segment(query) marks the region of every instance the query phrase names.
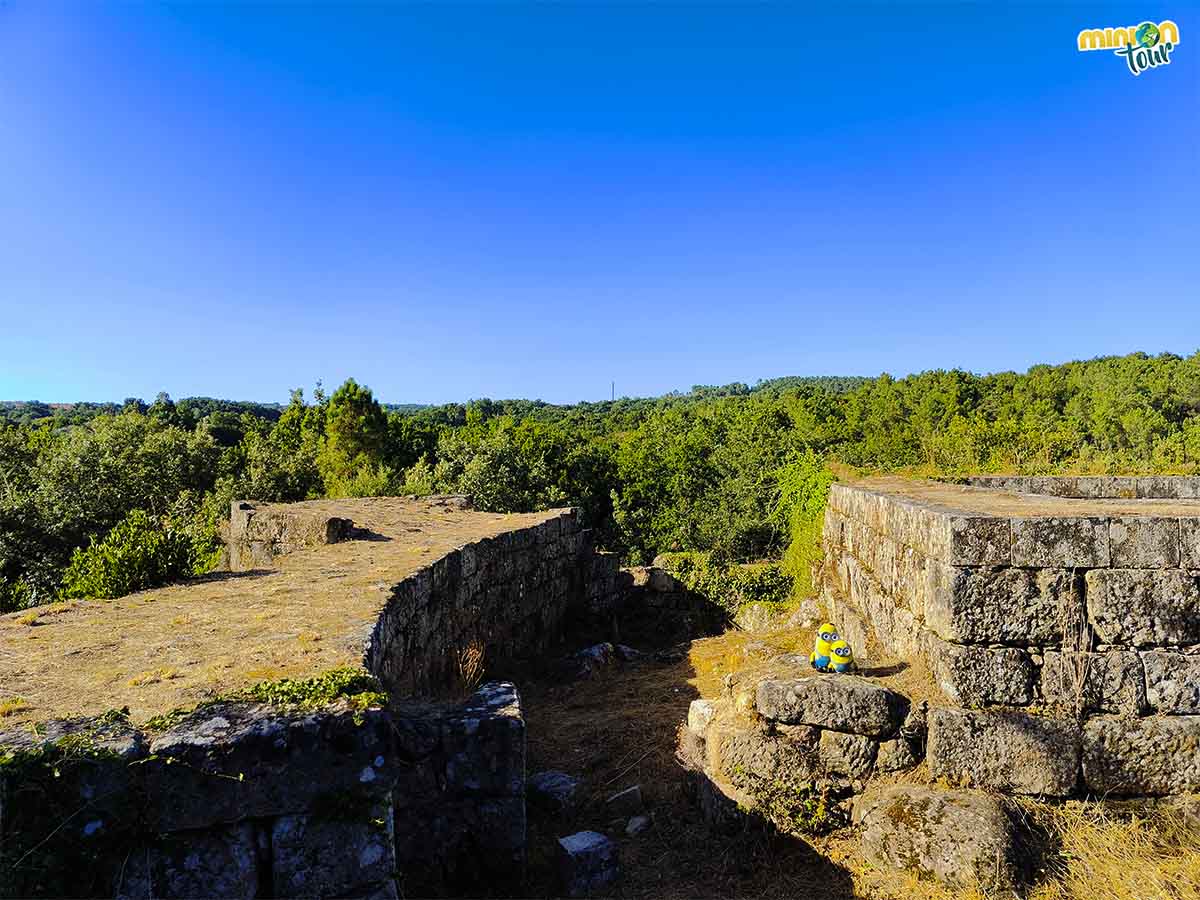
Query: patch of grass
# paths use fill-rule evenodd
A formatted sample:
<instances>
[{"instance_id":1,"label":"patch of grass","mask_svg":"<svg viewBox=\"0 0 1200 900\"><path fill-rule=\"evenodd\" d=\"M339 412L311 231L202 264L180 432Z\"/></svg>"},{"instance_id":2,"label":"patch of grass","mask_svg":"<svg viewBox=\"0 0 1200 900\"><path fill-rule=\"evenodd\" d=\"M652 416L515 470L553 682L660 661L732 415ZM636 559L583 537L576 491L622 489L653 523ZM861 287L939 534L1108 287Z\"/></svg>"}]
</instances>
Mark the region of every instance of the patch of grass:
<instances>
[{"instance_id":1,"label":"patch of grass","mask_svg":"<svg viewBox=\"0 0 1200 900\"><path fill-rule=\"evenodd\" d=\"M34 611L26 614L18 618L18 623L25 626L30 627L35 626L38 622L40 617L38 612Z\"/></svg>"},{"instance_id":2,"label":"patch of grass","mask_svg":"<svg viewBox=\"0 0 1200 900\"><path fill-rule=\"evenodd\" d=\"M5 700L0 700L0 718L5 718L20 712L24 712L30 708L28 703L22 697L13 697Z\"/></svg>"}]
</instances>

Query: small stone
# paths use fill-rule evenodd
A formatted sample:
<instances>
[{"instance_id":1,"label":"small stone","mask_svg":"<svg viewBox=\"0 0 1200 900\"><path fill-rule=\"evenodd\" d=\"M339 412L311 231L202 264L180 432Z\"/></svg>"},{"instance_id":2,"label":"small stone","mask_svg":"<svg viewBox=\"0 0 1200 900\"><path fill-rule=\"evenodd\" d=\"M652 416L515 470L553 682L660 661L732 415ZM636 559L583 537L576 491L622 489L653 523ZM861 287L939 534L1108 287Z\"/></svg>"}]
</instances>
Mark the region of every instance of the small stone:
<instances>
[{"instance_id":1,"label":"small stone","mask_svg":"<svg viewBox=\"0 0 1200 900\"><path fill-rule=\"evenodd\" d=\"M876 758L875 769L882 773L888 773L908 770L919 764L920 757L912 741L902 736L898 738L880 743Z\"/></svg>"},{"instance_id":2,"label":"small stone","mask_svg":"<svg viewBox=\"0 0 1200 900\"><path fill-rule=\"evenodd\" d=\"M534 806L553 812L564 812L574 808L578 801L583 781L560 771L550 770L537 773L529 778L527 785L527 793L529 800Z\"/></svg>"},{"instance_id":3,"label":"small stone","mask_svg":"<svg viewBox=\"0 0 1200 900\"><path fill-rule=\"evenodd\" d=\"M625 662L635 662L644 658L646 654L631 647L623 644L615 644L615 651L618 658Z\"/></svg>"},{"instance_id":4,"label":"small stone","mask_svg":"<svg viewBox=\"0 0 1200 900\"><path fill-rule=\"evenodd\" d=\"M610 797L606 802L609 811L617 815L625 816L637 813L642 809L642 798L640 785L634 785Z\"/></svg>"},{"instance_id":5,"label":"small stone","mask_svg":"<svg viewBox=\"0 0 1200 900\"><path fill-rule=\"evenodd\" d=\"M601 892L616 881L619 875L619 869L616 845L603 834L593 831L583 831L559 839L558 868L561 884L567 896L582 897Z\"/></svg>"},{"instance_id":6,"label":"small stone","mask_svg":"<svg viewBox=\"0 0 1200 900\"><path fill-rule=\"evenodd\" d=\"M631 817L625 828L625 832L627 836L634 836L646 830L651 824L650 816L642 815Z\"/></svg>"},{"instance_id":7,"label":"small stone","mask_svg":"<svg viewBox=\"0 0 1200 900\"><path fill-rule=\"evenodd\" d=\"M911 871L919 877L932 877L953 888L981 887L989 892L1011 889L1018 881L1016 829L1013 820L1001 804L985 794L965 791L943 791L920 786L898 785L867 793L853 804L853 821L860 826L864 856L880 867Z\"/></svg>"}]
</instances>

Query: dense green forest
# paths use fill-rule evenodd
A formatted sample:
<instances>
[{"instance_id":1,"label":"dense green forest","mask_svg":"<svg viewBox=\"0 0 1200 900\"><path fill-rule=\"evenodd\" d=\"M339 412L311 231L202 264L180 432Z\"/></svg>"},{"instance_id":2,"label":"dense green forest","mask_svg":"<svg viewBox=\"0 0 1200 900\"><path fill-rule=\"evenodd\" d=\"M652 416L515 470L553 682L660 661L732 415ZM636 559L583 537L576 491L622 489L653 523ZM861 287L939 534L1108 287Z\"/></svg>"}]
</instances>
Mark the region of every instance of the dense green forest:
<instances>
[{"instance_id":1,"label":"dense green forest","mask_svg":"<svg viewBox=\"0 0 1200 900\"><path fill-rule=\"evenodd\" d=\"M297 389L285 406L202 399L66 405L11 403L0 406L0 612L73 596L116 596L137 588L209 570L219 557L219 528L232 498L286 501L317 497L468 492L483 510L514 511L565 505L579 505L605 545L637 563L668 551L699 551L729 562L784 557L787 570L801 575L810 562L832 467L952 476L974 471L1194 472L1200 469L1200 357L1134 354L983 376L961 371L931 371L904 378L781 378L753 385L699 386L687 393L566 406L519 400L386 407L352 379L327 396L319 387L310 399Z\"/></svg>"}]
</instances>

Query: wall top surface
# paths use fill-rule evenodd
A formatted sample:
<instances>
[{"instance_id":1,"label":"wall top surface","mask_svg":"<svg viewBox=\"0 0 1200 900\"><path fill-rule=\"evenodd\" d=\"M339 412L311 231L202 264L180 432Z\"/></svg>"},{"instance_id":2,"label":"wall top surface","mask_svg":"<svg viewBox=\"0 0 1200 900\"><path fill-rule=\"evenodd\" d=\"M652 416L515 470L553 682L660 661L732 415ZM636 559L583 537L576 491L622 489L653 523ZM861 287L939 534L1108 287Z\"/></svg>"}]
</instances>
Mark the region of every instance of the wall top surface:
<instances>
[{"instance_id":1,"label":"wall top surface","mask_svg":"<svg viewBox=\"0 0 1200 900\"><path fill-rule=\"evenodd\" d=\"M525 514L491 514L463 508L463 503L436 499L371 498L254 505L255 517L348 518L355 525L349 540L307 548L275 559L270 568L213 574L190 582L138 593L115 601L91 600L69 601L0 617L0 703L18 698L25 703L0 720L6 729L23 723L77 715L93 715L128 706L135 722L266 680L309 677L336 667L362 665L363 641L397 583L461 546L574 514L567 509Z\"/></svg>"},{"instance_id":2,"label":"wall top surface","mask_svg":"<svg viewBox=\"0 0 1200 900\"><path fill-rule=\"evenodd\" d=\"M987 487L892 477L876 477L836 485L835 490L863 491L926 508L936 513L1005 518L1036 517L1123 517L1134 516L1183 517L1200 517L1200 500L1107 498L1090 499L1024 493Z\"/></svg>"}]
</instances>

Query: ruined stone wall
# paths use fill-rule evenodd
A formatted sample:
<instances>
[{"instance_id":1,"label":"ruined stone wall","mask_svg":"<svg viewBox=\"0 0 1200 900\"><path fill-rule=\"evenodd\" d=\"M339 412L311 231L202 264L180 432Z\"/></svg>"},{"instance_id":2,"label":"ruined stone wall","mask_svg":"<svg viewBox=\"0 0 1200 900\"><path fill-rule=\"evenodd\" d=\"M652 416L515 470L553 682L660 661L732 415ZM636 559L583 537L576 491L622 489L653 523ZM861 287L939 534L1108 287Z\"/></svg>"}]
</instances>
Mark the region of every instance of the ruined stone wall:
<instances>
[{"instance_id":1,"label":"ruined stone wall","mask_svg":"<svg viewBox=\"0 0 1200 900\"><path fill-rule=\"evenodd\" d=\"M591 533L581 527L577 512L571 508L538 525L474 542L450 553L395 585L365 644L364 664L391 692L402 695L435 691L454 683L463 654L476 647L491 669L540 657L562 637L567 616L601 614L616 602L615 574L619 563L613 554L598 554L592 545Z\"/></svg>"},{"instance_id":2,"label":"ruined stone wall","mask_svg":"<svg viewBox=\"0 0 1200 900\"><path fill-rule=\"evenodd\" d=\"M163 725L138 728L118 717L52 723L42 730L0 734L0 896L194 897L397 896L397 891L426 894L475 883L461 878L488 878L491 885L519 883L524 850L524 724L515 687L497 682L480 689L464 706L388 709L379 704L361 707L350 697L321 710L298 712L257 703L225 702L207 706Z\"/></svg>"},{"instance_id":3,"label":"ruined stone wall","mask_svg":"<svg viewBox=\"0 0 1200 900\"><path fill-rule=\"evenodd\" d=\"M462 689L461 651L476 647L489 670L542 654L560 639L570 617L606 614L620 596L617 557L597 553L575 510L561 510L536 525L468 543L388 587L386 605L362 639L362 669L386 689L387 695L359 693L314 710L240 700L223 700L141 726L118 713L92 719L62 720L0 734L0 897L35 896L189 897L394 896L513 890L522 880L525 848L525 726L514 684L493 681L463 701L422 699ZM252 504L235 504L231 564L252 569L283 553L350 537L352 522L256 514Z\"/></svg>"},{"instance_id":4,"label":"ruined stone wall","mask_svg":"<svg viewBox=\"0 0 1200 900\"><path fill-rule=\"evenodd\" d=\"M831 489L824 530L824 599L836 624L858 648L876 640L887 653L925 663L951 708L930 714L929 761L935 774L1005 790L1066 795L1078 789L1134 795L1200 790L1200 548L1200 517L1154 515L1153 500L1143 515L1071 515L988 515L839 483ZM1185 479L1076 479L1061 488L1030 480L1020 485L1046 494L1089 491L1101 493L1190 491L1195 482ZM1026 765L1022 775L1014 774L1020 759L1054 761L1049 768Z\"/></svg>"}]
</instances>

